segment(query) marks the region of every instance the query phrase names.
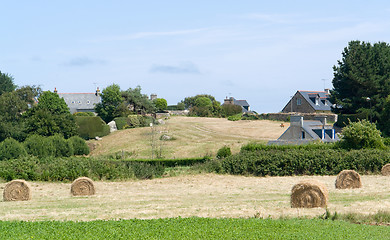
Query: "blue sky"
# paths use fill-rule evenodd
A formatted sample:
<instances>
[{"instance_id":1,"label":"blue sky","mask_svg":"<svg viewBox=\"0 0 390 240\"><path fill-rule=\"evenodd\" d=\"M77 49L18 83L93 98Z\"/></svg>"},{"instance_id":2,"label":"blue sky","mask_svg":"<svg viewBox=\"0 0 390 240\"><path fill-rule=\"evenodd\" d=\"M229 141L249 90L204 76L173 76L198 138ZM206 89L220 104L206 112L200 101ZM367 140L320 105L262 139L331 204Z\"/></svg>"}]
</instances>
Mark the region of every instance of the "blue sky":
<instances>
[{"instance_id":1,"label":"blue sky","mask_svg":"<svg viewBox=\"0 0 390 240\"><path fill-rule=\"evenodd\" d=\"M0 25L1 29L0 46L0 71L11 74L17 85L39 85L45 90L53 91L55 86L59 92L93 92L98 85L101 89L115 82L124 90L140 85L144 94L158 93L158 97L166 98L169 104L175 104L186 97L204 93L214 95L221 103L226 96L232 96L238 99L246 99L256 112L279 112L297 90L321 90L325 87L332 88L333 69L349 41L356 40L371 42L390 42L390 2L386 1L313 1L250 1L209 0L185 1L174 0L154 1L88 1L41 1L1 1Z\"/></svg>"}]
</instances>

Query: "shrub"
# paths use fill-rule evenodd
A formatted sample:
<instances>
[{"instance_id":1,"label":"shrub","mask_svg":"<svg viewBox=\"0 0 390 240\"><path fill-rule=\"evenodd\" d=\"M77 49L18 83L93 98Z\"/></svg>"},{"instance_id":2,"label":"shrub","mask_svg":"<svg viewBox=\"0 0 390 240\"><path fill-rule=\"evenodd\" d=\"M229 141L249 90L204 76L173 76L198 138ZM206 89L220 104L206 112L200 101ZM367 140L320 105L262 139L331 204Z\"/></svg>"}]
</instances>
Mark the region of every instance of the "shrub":
<instances>
[{"instance_id":1,"label":"shrub","mask_svg":"<svg viewBox=\"0 0 390 240\"><path fill-rule=\"evenodd\" d=\"M76 136L74 136L68 139L68 140L72 145L74 151L74 155L88 155L90 151L90 150L87 144L83 138Z\"/></svg>"},{"instance_id":2,"label":"shrub","mask_svg":"<svg viewBox=\"0 0 390 240\"><path fill-rule=\"evenodd\" d=\"M225 158L232 155L230 147L226 146L225 146L221 148L220 148L217 153L216 157L219 159Z\"/></svg>"},{"instance_id":3,"label":"shrub","mask_svg":"<svg viewBox=\"0 0 390 240\"><path fill-rule=\"evenodd\" d=\"M230 104L223 104L221 108L222 108L222 115L223 117L227 117L242 113L242 107L238 105Z\"/></svg>"},{"instance_id":4,"label":"shrub","mask_svg":"<svg viewBox=\"0 0 390 240\"><path fill-rule=\"evenodd\" d=\"M377 129L375 124L370 122L366 120L356 122L350 122L348 126L343 129L342 134L342 138L339 143L342 148L350 149L373 148L377 148L381 149L385 148L384 142L381 136L381 132Z\"/></svg>"},{"instance_id":5,"label":"shrub","mask_svg":"<svg viewBox=\"0 0 390 240\"><path fill-rule=\"evenodd\" d=\"M44 157L53 156L55 153L55 149L53 145L53 142L47 137L39 135L31 135L24 141L24 145L26 149L28 154L39 157Z\"/></svg>"},{"instance_id":6,"label":"shrub","mask_svg":"<svg viewBox=\"0 0 390 240\"><path fill-rule=\"evenodd\" d=\"M116 117L114 120L116 124L118 130L126 129L125 128L125 127L127 124L127 117Z\"/></svg>"},{"instance_id":7,"label":"shrub","mask_svg":"<svg viewBox=\"0 0 390 240\"><path fill-rule=\"evenodd\" d=\"M7 138L2 142L0 144L0 160L9 159L14 159L18 158L22 156L26 156L27 154L25 149L23 145L16 140L11 138Z\"/></svg>"},{"instance_id":8,"label":"shrub","mask_svg":"<svg viewBox=\"0 0 390 240\"><path fill-rule=\"evenodd\" d=\"M241 120L242 114L240 113L241 114L232 115L234 116L229 116L227 119L230 121L237 121Z\"/></svg>"},{"instance_id":9,"label":"shrub","mask_svg":"<svg viewBox=\"0 0 390 240\"><path fill-rule=\"evenodd\" d=\"M72 115L77 116L94 116L96 115L92 112L76 112Z\"/></svg>"},{"instance_id":10,"label":"shrub","mask_svg":"<svg viewBox=\"0 0 390 240\"><path fill-rule=\"evenodd\" d=\"M101 137L108 135L110 132L110 128L100 117L96 116L76 116L76 122L78 126L78 130L79 136L85 139L92 139L96 137L96 136Z\"/></svg>"},{"instance_id":11,"label":"shrub","mask_svg":"<svg viewBox=\"0 0 390 240\"><path fill-rule=\"evenodd\" d=\"M60 135L59 134L52 136L48 137L49 141L51 141L55 149L54 154L55 157L69 157L73 155L74 153L73 147L71 142L66 140Z\"/></svg>"}]
</instances>

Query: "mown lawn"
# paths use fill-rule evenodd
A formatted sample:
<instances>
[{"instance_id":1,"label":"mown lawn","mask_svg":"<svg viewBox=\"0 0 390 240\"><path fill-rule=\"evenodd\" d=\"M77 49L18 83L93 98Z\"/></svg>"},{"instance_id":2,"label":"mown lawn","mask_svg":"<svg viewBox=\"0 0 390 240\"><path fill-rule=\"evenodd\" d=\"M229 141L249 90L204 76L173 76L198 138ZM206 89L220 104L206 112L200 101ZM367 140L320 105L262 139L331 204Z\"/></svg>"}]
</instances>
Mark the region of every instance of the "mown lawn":
<instances>
[{"instance_id":1,"label":"mown lawn","mask_svg":"<svg viewBox=\"0 0 390 240\"><path fill-rule=\"evenodd\" d=\"M36 222L4 221L0 222L0 238L3 239L390 239L390 227L386 226L374 226L354 224L342 221L335 221L316 219L290 219L282 220L260 219L253 218L249 219L232 219L194 218L171 218L167 219L143 220L95 221L84 222L62 221L40 221Z\"/></svg>"}]
</instances>

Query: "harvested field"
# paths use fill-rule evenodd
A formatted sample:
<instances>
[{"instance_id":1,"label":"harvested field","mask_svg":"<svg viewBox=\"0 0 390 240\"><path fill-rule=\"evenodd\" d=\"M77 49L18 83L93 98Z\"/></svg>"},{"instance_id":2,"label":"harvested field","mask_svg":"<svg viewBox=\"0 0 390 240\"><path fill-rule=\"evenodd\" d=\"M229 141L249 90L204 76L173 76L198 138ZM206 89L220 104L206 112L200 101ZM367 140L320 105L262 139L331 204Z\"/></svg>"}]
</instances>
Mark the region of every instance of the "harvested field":
<instances>
[{"instance_id":1,"label":"harvested field","mask_svg":"<svg viewBox=\"0 0 390 240\"><path fill-rule=\"evenodd\" d=\"M207 155L215 156L219 148L226 145L230 147L233 153L238 152L241 146L250 142L265 142L276 139L289 127L289 123L284 123L285 127L280 127L281 122L265 120L247 121L229 121L223 118L176 117L172 117L163 124L156 127L156 140L162 134L167 134L175 140L167 141L163 141L157 140L154 147L162 152L162 156L166 158L184 158L203 157ZM105 137L100 141L91 140L90 143L95 143L96 147L91 153L92 156L111 154L123 151L131 154L132 158L151 158L151 140L152 132L150 127L128 129L115 132Z\"/></svg>"},{"instance_id":2,"label":"harvested field","mask_svg":"<svg viewBox=\"0 0 390 240\"><path fill-rule=\"evenodd\" d=\"M0 220L84 220L107 219L126 219L137 218L144 219L193 216L218 218L223 217L268 217L277 218L283 216L318 216L326 211L321 208L305 209L291 208L290 197L292 186L305 179L313 179L325 184L329 192L328 209L332 212L344 213L353 212L367 214L390 209L390 183L387 176L362 175L363 187L358 189L335 189L334 183L337 176L308 176L286 177L250 177L208 174L201 175L172 177L151 180L116 182L95 182L96 194L88 197L72 197L70 193L71 183L31 182L32 200L21 202L6 202L0 199ZM0 197L6 183L0 182Z\"/></svg>"}]
</instances>

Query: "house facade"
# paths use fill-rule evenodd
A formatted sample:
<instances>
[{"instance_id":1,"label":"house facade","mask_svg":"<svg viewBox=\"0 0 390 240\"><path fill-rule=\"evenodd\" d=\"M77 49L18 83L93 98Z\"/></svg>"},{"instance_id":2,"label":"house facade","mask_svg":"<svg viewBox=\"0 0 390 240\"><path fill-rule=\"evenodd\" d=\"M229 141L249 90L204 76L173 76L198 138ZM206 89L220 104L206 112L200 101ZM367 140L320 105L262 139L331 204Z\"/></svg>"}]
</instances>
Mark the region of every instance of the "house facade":
<instances>
[{"instance_id":1,"label":"house facade","mask_svg":"<svg viewBox=\"0 0 390 240\"><path fill-rule=\"evenodd\" d=\"M291 124L289 128L275 141L270 141L269 144L276 144L280 145L287 144L303 144L308 143L313 141L332 142L338 141L339 139L332 125L327 125L326 120L326 116L319 116L315 117L315 120L304 120L302 116L294 115L290 117Z\"/></svg>"},{"instance_id":2,"label":"house facade","mask_svg":"<svg viewBox=\"0 0 390 240\"><path fill-rule=\"evenodd\" d=\"M306 91L298 90L282 110L283 113L295 112L302 113L331 113L331 105L329 94L329 89L325 89L325 91Z\"/></svg>"},{"instance_id":3,"label":"house facade","mask_svg":"<svg viewBox=\"0 0 390 240\"><path fill-rule=\"evenodd\" d=\"M69 108L69 109L72 114L78 112L95 112L95 108L96 104L100 103L101 101L100 91L98 87L95 93L58 93L56 88L54 92L58 94L61 99L62 97Z\"/></svg>"},{"instance_id":4,"label":"house facade","mask_svg":"<svg viewBox=\"0 0 390 240\"><path fill-rule=\"evenodd\" d=\"M229 98L224 99L224 103L222 104L230 104L237 105L242 107L242 112L245 113L251 112L250 111L250 106L246 100L236 100L235 98L231 97Z\"/></svg>"}]
</instances>

